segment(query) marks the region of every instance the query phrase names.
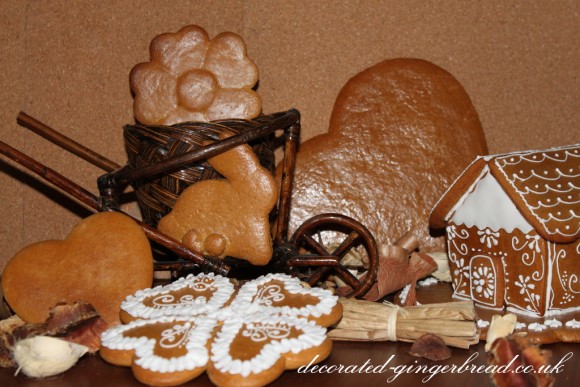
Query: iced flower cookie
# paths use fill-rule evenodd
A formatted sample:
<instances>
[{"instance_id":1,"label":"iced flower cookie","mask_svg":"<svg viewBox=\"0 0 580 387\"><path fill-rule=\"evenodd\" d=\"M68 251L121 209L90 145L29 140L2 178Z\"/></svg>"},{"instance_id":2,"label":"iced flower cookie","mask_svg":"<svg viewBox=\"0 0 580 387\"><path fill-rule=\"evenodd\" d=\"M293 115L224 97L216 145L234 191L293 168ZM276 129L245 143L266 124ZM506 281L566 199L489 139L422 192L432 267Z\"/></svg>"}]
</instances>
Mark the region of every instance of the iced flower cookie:
<instances>
[{"instance_id":1,"label":"iced flower cookie","mask_svg":"<svg viewBox=\"0 0 580 387\"><path fill-rule=\"evenodd\" d=\"M193 379L205 371L209 360L208 344L209 344L218 321L204 317L162 317L157 319L145 320L136 320L128 324L117 326L106 331L102 336L101 357L111 364L122 366L131 366L134 375L140 382L151 385L170 386L181 384Z\"/></svg>"},{"instance_id":2,"label":"iced flower cookie","mask_svg":"<svg viewBox=\"0 0 580 387\"><path fill-rule=\"evenodd\" d=\"M207 369L209 378L216 384L222 386L254 386L266 384L276 379L285 370L323 361L331 353L332 341L327 337L325 328L337 322L342 317L342 307L337 298L326 290L304 286L298 279L284 274L269 274L247 282L236 292L230 279L212 274L199 274L181 279L169 285L140 291L123 302L121 315L122 321L131 321L125 325L112 328L102 335L101 357L112 364L131 367L136 378L145 384L172 386L192 380Z\"/></svg>"},{"instance_id":3,"label":"iced flower cookie","mask_svg":"<svg viewBox=\"0 0 580 387\"><path fill-rule=\"evenodd\" d=\"M234 293L234 286L229 279L218 275L201 273L195 276L191 274L168 285L138 291L135 295L129 296L121 303L121 321L127 323L136 319L150 319L165 316L180 316L184 317L215 313L226 305Z\"/></svg>"},{"instance_id":4,"label":"iced flower cookie","mask_svg":"<svg viewBox=\"0 0 580 387\"><path fill-rule=\"evenodd\" d=\"M304 365L317 363L325 359L330 354L332 347L332 342L326 335L326 329L304 319L280 315L276 316L266 314L245 318L235 319L226 321L217 335L211 347L211 360L208 370L208 375L211 381L219 386L255 386L268 384L276 379L287 369L296 369Z\"/></svg>"}]
</instances>

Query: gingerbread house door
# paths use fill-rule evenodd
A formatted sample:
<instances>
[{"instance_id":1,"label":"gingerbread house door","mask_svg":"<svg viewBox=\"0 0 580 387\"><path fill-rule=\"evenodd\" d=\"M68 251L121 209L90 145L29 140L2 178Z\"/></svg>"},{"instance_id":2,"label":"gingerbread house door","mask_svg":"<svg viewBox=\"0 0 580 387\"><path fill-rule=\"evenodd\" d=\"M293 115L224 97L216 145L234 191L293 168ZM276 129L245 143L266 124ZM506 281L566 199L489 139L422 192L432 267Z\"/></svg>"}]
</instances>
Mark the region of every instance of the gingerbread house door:
<instances>
[{"instance_id":1,"label":"gingerbread house door","mask_svg":"<svg viewBox=\"0 0 580 387\"><path fill-rule=\"evenodd\" d=\"M470 267L470 284L471 298L478 303L489 307L498 308L503 307L504 301L504 272L503 265L500 259L495 259L487 255L476 255L471 258Z\"/></svg>"}]
</instances>

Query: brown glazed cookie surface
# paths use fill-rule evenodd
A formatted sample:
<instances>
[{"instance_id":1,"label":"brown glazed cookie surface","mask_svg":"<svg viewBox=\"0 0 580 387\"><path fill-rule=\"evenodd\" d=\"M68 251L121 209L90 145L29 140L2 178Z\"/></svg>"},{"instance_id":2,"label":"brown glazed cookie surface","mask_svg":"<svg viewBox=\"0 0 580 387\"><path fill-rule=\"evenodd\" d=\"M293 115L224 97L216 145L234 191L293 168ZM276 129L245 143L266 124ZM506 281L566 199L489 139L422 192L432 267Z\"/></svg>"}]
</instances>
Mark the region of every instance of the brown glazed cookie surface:
<instances>
[{"instance_id":1,"label":"brown glazed cookie surface","mask_svg":"<svg viewBox=\"0 0 580 387\"><path fill-rule=\"evenodd\" d=\"M229 303L235 292L234 283L228 278L210 273L201 273L197 275L190 274L186 277L181 278L167 285L141 290L135 294L127 297L121 304L121 322L126 323L140 319L151 319L166 316L174 316L187 317L205 314L214 314Z\"/></svg>"},{"instance_id":2,"label":"brown glazed cookie surface","mask_svg":"<svg viewBox=\"0 0 580 387\"><path fill-rule=\"evenodd\" d=\"M347 82L337 97L331 118L328 133L314 137L301 144L297 159L296 176L293 189L290 231L294 230L308 218L324 212L336 212L353 217L366 225L379 243L390 243L411 229L421 241L421 248L425 250L444 249L444 237L430 237L428 222L429 212L448 186L476 156L487 153L485 138L476 112L465 90L452 75L435 65L419 59L397 59L384 61L360 73Z\"/></svg>"}]
</instances>

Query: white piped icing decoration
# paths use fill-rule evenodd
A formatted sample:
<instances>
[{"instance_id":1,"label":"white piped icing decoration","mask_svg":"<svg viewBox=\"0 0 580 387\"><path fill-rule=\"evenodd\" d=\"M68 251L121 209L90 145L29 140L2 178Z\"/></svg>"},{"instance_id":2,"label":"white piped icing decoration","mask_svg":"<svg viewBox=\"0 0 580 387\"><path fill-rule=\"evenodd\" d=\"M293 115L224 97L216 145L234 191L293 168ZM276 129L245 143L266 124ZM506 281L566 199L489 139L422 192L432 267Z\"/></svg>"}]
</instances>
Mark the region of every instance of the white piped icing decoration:
<instances>
[{"instance_id":1,"label":"white piped icing decoration","mask_svg":"<svg viewBox=\"0 0 580 387\"><path fill-rule=\"evenodd\" d=\"M264 315L255 315L245 318L235 318L226 320L214 341L211 350L211 360L216 368L220 371L240 375L246 377L253 373L258 374L273 366L283 354L289 352L296 353L321 345L326 338L326 329L304 319L285 316L274 316L268 314ZM254 358L247 360L233 359L231 352L231 345L240 332L245 336L256 342L271 341L264 345L260 351ZM302 332L296 337L292 337L289 333L292 328Z\"/></svg>"},{"instance_id":2,"label":"white piped icing decoration","mask_svg":"<svg viewBox=\"0 0 580 387\"><path fill-rule=\"evenodd\" d=\"M580 322L574 319L567 322L566 322L565 326L569 328L573 328L577 329L580 328Z\"/></svg>"},{"instance_id":3,"label":"white piped icing decoration","mask_svg":"<svg viewBox=\"0 0 580 387\"><path fill-rule=\"evenodd\" d=\"M547 234L558 236L569 237L577 236L580 228L580 214L578 210L580 203L580 196L578 192L580 188L580 148L578 144L567 147L550 149L543 151L529 151L495 157L494 162L503 178L510 186L515 195L523 202L525 206ZM511 171L515 168L519 168L519 172L510 175L507 171ZM553 200L546 195L551 193L556 195Z\"/></svg>"},{"instance_id":4,"label":"white piped icing decoration","mask_svg":"<svg viewBox=\"0 0 580 387\"><path fill-rule=\"evenodd\" d=\"M482 319L478 319L477 321L477 325L478 327L484 329L482 328L487 328L490 324L490 322Z\"/></svg>"},{"instance_id":5,"label":"white piped icing decoration","mask_svg":"<svg viewBox=\"0 0 580 387\"><path fill-rule=\"evenodd\" d=\"M526 329L527 325L525 324L527 323L517 322L516 321L515 330L521 330Z\"/></svg>"},{"instance_id":6,"label":"white piped icing decoration","mask_svg":"<svg viewBox=\"0 0 580 387\"><path fill-rule=\"evenodd\" d=\"M228 302L234 293L234 286L228 278L218 275L201 273L195 276L191 274L168 285L156 287L138 291L135 295L129 296L121 304L120 308L135 318L150 319L165 316L191 316L216 313ZM176 300L175 293L183 290L191 290L191 292L201 292L209 290L213 293L209 300L202 296L195 297L189 293ZM147 299L151 302L152 306L143 304Z\"/></svg>"},{"instance_id":7,"label":"white piped icing decoration","mask_svg":"<svg viewBox=\"0 0 580 387\"><path fill-rule=\"evenodd\" d=\"M211 339L213 331L217 324L217 320L205 317L162 317L157 319L145 320L137 320L125 325L120 325L109 329L101 335L101 345L114 350L135 350L136 364L145 369L155 372L165 373L191 370L201 367L205 367L209 359L209 355L206 343ZM131 330L148 326L152 327L158 324L174 324L172 327L158 333L158 337L154 338L124 336ZM163 348L182 347L186 349L185 355L181 356L168 358L157 355L154 350L157 344Z\"/></svg>"},{"instance_id":8,"label":"white piped icing decoration","mask_svg":"<svg viewBox=\"0 0 580 387\"><path fill-rule=\"evenodd\" d=\"M428 277L423 280L417 282L417 285L421 287L425 286L429 286L437 283L439 281L434 277L430 277L432 276Z\"/></svg>"},{"instance_id":9,"label":"white piped icing decoration","mask_svg":"<svg viewBox=\"0 0 580 387\"><path fill-rule=\"evenodd\" d=\"M554 319L549 319L544 321L544 325L548 326L546 327L557 328L562 326L562 322L558 320Z\"/></svg>"},{"instance_id":10,"label":"white piped icing decoration","mask_svg":"<svg viewBox=\"0 0 580 387\"><path fill-rule=\"evenodd\" d=\"M405 304L410 290L411 288L411 284L407 284L401 291L399 297L401 304Z\"/></svg>"},{"instance_id":11,"label":"white piped icing decoration","mask_svg":"<svg viewBox=\"0 0 580 387\"><path fill-rule=\"evenodd\" d=\"M289 316L295 316L307 318L311 316L317 318L323 315L330 314L332 310L338 302L338 297L333 295L330 291L319 288L305 288L297 278L284 274L274 274L270 273L248 282L243 285L239 290L230 308L233 314L244 313L244 314L253 313L283 314ZM276 282L283 282L285 292L297 295L304 295L311 296L319 300L315 305L305 305L298 308L285 305L278 305L278 303L283 302L285 297L281 287Z\"/></svg>"},{"instance_id":12,"label":"white piped icing decoration","mask_svg":"<svg viewBox=\"0 0 580 387\"><path fill-rule=\"evenodd\" d=\"M547 329L546 325L540 323L534 322L535 323L531 323L528 325L528 329L532 331L540 332Z\"/></svg>"}]
</instances>

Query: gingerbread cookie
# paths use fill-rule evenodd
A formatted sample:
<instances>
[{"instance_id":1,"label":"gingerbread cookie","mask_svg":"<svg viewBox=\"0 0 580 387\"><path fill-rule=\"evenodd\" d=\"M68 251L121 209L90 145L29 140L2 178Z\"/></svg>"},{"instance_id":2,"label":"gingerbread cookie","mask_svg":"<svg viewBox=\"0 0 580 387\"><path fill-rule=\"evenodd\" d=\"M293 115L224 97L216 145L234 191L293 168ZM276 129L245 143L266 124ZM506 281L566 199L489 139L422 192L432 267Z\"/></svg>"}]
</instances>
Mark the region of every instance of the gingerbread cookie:
<instances>
[{"instance_id":1,"label":"gingerbread cookie","mask_svg":"<svg viewBox=\"0 0 580 387\"><path fill-rule=\"evenodd\" d=\"M102 335L101 357L111 364L123 366L131 366L134 376L141 382L149 385L168 386L179 385L195 378L205 371L209 360L209 353L208 346L211 340L218 321L205 317L179 317L171 316L148 320L135 320L128 324L111 328Z\"/></svg>"},{"instance_id":2,"label":"gingerbread cookie","mask_svg":"<svg viewBox=\"0 0 580 387\"><path fill-rule=\"evenodd\" d=\"M210 315L215 313L225 306L230 300L235 291L234 286L229 279L212 273L206 274L195 275L191 274L168 285L138 291L135 295L128 296L121 304L121 321L127 323L136 319L152 319L167 316L176 316L185 317L205 314Z\"/></svg>"},{"instance_id":3,"label":"gingerbread cookie","mask_svg":"<svg viewBox=\"0 0 580 387\"><path fill-rule=\"evenodd\" d=\"M200 253L220 257L230 256L248 261L255 265L265 265L270 261L273 251L269 220L269 215L277 200L277 188L273 176L263 167L249 145L244 144L208 159L209 164L218 172L225 177L225 180L203 180L192 185L182 192L170 213L161 219L158 224L158 229L168 235L182 242L191 249Z\"/></svg>"},{"instance_id":4,"label":"gingerbread cookie","mask_svg":"<svg viewBox=\"0 0 580 387\"><path fill-rule=\"evenodd\" d=\"M211 362L208 368L208 375L211 381L219 386L258 386L267 384L275 380L287 369L296 369L304 365L319 363L328 357L332 348L332 342L326 335L325 329L303 319L279 315L275 316L267 315L255 315L247 318L231 319L225 322L218 333L211 347Z\"/></svg>"},{"instance_id":5,"label":"gingerbread cookie","mask_svg":"<svg viewBox=\"0 0 580 387\"><path fill-rule=\"evenodd\" d=\"M337 302L338 298L332 295L327 289L305 287L297 278L282 274L268 274L255 280L249 281L241 287L232 303L231 309L235 313L264 313L274 315L280 315L302 317L312 321L322 326L327 327L337 322L342 317L342 305Z\"/></svg>"},{"instance_id":6,"label":"gingerbread cookie","mask_svg":"<svg viewBox=\"0 0 580 387\"><path fill-rule=\"evenodd\" d=\"M177 280L174 284L138 292L123 303L124 312L131 318L164 315L153 319L135 319L126 325L112 328L102 335L101 356L110 363L123 366L131 366L137 379L144 383L169 386L184 383L196 377L206 369L211 380L218 385L263 385L275 380L285 370L323 361L331 352L332 342L326 335L325 327L335 323L342 317L342 306L330 291L302 286L299 280L284 274L269 274L245 283L235 294L229 279L211 274L201 274Z\"/></svg>"},{"instance_id":7,"label":"gingerbread cookie","mask_svg":"<svg viewBox=\"0 0 580 387\"><path fill-rule=\"evenodd\" d=\"M43 323L49 316L50 309L61 302L72 304L81 301L91 304L108 324L119 323L120 304L129 295L140 289L151 286L153 279L153 259L149 242L141 227L126 215L113 212L105 212L93 215L85 219L75 226L65 240L53 240L35 243L18 252L7 264L3 273L2 284L4 296L12 309L27 323Z\"/></svg>"},{"instance_id":8,"label":"gingerbread cookie","mask_svg":"<svg viewBox=\"0 0 580 387\"><path fill-rule=\"evenodd\" d=\"M154 38L150 45L150 61L136 65L130 73L130 86L135 96L134 103L134 114L137 121L147 125L168 125L189 121L205 121L234 118L249 119L259 116L261 109L261 100L258 94L252 89L258 80L258 70L256 65L247 55L247 48L241 37L231 32L224 32L210 40L206 31L199 26L191 25L183 28L176 33L165 33Z\"/></svg>"},{"instance_id":9,"label":"gingerbread cookie","mask_svg":"<svg viewBox=\"0 0 580 387\"><path fill-rule=\"evenodd\" d=\"M359 73L346 83L337 97L330 120L328 133L314 137L302 143L297 158L289 230L293 232L308 219L317 214L331 212L340 213L355 218L366 226L380 244L391 244L410 230L419 238L422 251L445 250L444 237L430 235L428 220L429 212L446 188L475 157L487 153L485 138L476 112L467 93L459 82L445 70L427 61L416 59L394 59L381 62Z\"/></svg>"}]
</instances>

